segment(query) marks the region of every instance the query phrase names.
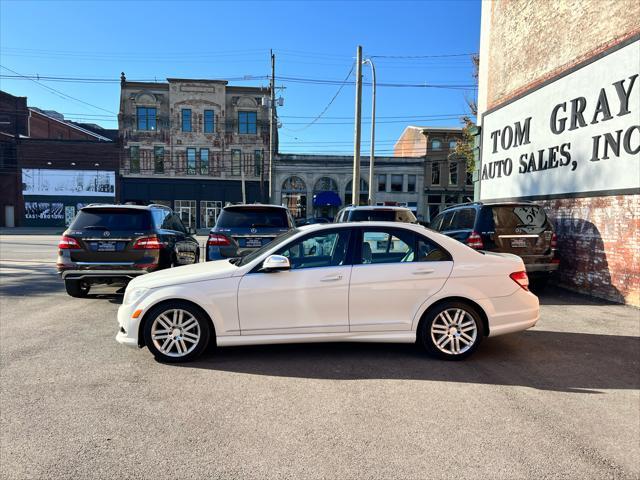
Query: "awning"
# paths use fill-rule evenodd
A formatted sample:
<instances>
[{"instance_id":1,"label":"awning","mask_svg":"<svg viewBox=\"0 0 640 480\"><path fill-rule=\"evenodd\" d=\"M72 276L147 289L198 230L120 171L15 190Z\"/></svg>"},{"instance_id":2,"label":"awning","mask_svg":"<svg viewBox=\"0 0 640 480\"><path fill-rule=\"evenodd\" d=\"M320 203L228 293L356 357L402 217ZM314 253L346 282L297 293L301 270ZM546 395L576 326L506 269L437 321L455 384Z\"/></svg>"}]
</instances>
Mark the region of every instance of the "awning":
<instances>
[{"instance_id":1,"label":"awning","mask_svg":"<svg viewBox=\"0 0 640 480\"><path fill-rule=\"evenodd\" d=\"M313 195L313 207L324 207L328 206L332 207L336 207L341 206L342 202L337 192L331 191L321 191Z\"/></svg>"}]
</instances>

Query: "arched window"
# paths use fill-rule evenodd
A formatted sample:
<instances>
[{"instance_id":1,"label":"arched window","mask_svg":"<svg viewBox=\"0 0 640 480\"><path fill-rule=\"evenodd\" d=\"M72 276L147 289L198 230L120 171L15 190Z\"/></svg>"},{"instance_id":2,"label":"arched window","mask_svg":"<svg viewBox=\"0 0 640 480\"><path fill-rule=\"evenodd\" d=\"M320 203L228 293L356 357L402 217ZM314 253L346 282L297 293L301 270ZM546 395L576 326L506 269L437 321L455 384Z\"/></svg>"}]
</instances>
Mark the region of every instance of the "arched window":
<instances>
[{"instance_id":1,"label":"arched window","mask_svg":"<svg viewBox=\"0 0 640 480\"><path fill-rule=\"evenodd\" d=\"M359 201L358 205L367 205L368 197L368 183L364 179L360 179L360 190ZM347 183L345 190L345 205L354 204L356 203L352 201L352 194L353 189L352 180Z\"/></svg>"},{"instance_id":2,"label":"arched window","mask_svg":"<svg viewBox=\"0 0 640 480\"><path fill-rule=\"evenodd\" d=\"M456 148L458 141L454 139L453 139L449 141L449 148L450 150L454 150Z\"/></svg>"},{"instance_id":3,"label":"arched window","mask_svg":"<svg viewBox=\"0 0 640 480\"><path fill-rule=\"evenodd\" d=\"M305 182L300 177L294 176L289 177L283 182L281 192L281 204L287 207L295 218L306 218L307 200L307 188Z\"/></svg>"},{"instance_id":4,"label":"arched window","mask_svg":"<svg viewBox=\"0 0 640 480\"><path fill-rule=\"evenodd\" d=\"M314 193L316 192L329 191L338 192L338 187L337 182L333 179L329 177L322 177L317 180L314 186Z\"/></svg>"},{"instance_id":5,"label":"arched window","mask_svg":"<svg viewBox=\"0 0 640 480\"><path fill-rule=\"evenodd\" d=\"M435 151L438 150L440 150L442 145L441 141L437 139L435 139L431 141L431 149Z\"/></svg>"}]
</instances>

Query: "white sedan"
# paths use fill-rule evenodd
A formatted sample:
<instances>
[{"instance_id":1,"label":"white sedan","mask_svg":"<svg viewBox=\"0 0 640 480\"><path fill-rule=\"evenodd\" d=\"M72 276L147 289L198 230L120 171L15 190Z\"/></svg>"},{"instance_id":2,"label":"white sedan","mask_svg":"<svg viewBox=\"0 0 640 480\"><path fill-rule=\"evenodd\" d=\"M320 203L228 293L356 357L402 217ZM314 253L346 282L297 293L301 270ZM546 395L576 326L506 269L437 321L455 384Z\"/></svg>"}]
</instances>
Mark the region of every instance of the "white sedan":
<instances>
[{"instance_id":1,"label":"white sedan","mask_svg":"<svg viewBox=\"0 0 640 480\"><path fill-rule=\"evenodd\" d=\"M518 256L477 251L453 239L417 225L386 222L352 223L310 225L291 230L260 249L242 258L203 263L161 271L135 278L129 284L118 312L119 331L116 341L134 347L147 347L158 360L166 362L188 361L200 355L208 345L227 346L331 341L419 343L431 354L444 359L464 359L476 350L483 338L525 330L535 325L539 316L539 301L529 290L524 264Z\"/></svg>"}]
</instances>

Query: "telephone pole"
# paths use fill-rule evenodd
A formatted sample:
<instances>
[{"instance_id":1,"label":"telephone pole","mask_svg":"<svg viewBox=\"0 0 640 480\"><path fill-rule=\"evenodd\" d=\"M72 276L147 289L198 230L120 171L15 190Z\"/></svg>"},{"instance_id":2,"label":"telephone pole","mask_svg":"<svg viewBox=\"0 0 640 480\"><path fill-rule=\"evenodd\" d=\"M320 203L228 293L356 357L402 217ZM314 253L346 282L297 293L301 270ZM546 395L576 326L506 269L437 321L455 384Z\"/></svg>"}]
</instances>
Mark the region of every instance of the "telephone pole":
<instances>
[{"instance_id":1,"label":"telephone pole","mask_svg":"<svg viewBox=\"0 0 640 480\"><path fill-rule=\"evenodd\" d=\"M268 198L269 196L269 203L274 203L273 178L273 167L275 144L275 135L274 131L275 121L275 66L275 56L272 50L270 51L271 59L271 69L270 92L270 130L269 167L268 177L269 189Z\"/></svg>"},{"instance_id":2,"label":"telephone pole","mask_svg":"<svg viewBox=\"0 0 640 480\"><path fill-rule=\"evenodd\" d=\"M356 68L356 90L355 113L354 157L353 174L352 185L352 204L359 205L360 191L360 152L361 130L362 76L362 46L358 45L357 49Z\"/></svg>"},{"instance_id":3,"label":"telephone pole","mask_svg":"<svg viewBox=\"0 0 640 480\"><path fill-rule=\"evenodd\" d=\"M372 102L371 135L369 170L369 182L368 205L374 205L375 201L375 192L374 185L378 182L374 182L375 170L375 126L376 104L376 75L375 66L371 58L364 60L364 62L370 64L372 73Z\"/></svg>"}]
</instances>

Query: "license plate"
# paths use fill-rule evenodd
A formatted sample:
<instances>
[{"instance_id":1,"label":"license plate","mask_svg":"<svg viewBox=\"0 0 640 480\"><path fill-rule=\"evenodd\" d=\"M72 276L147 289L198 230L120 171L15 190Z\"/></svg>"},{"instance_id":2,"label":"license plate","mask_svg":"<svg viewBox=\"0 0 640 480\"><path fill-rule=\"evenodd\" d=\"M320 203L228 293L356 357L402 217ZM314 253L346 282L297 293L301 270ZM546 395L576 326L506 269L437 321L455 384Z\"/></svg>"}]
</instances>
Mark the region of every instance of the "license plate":
<instances>
[{"instance_id":1,"label":"license plate","mask_svg":"<svg viewBox=\"0 0 640 480\"><path fill-rule=\"evenodd\" d=\"M528 246L526 239L512 239L511 242L511 247L516 248L524 248Z\"/></svg>"},{"instance_id":2,"label":"license plate","mask_svg":"<svg viewBox=\"0 0 640 480\"><path fill-rule=\"evenodd\" d=\"M97 250L100 251L114 251L116 250L116 246L115 242L98 242Z\"/></svg>"},{"instance_id":3,"label":"license plate","mask_svg":"<svg viewBox=\"0 0 640 480\"><path fill-rule=\"evenodd\" d=\"M246 247L250 247L250 248L254 247L258 247L262 246L262 240L260 239L246 239L245 244Z\"/></svg>"}]
</instances>

